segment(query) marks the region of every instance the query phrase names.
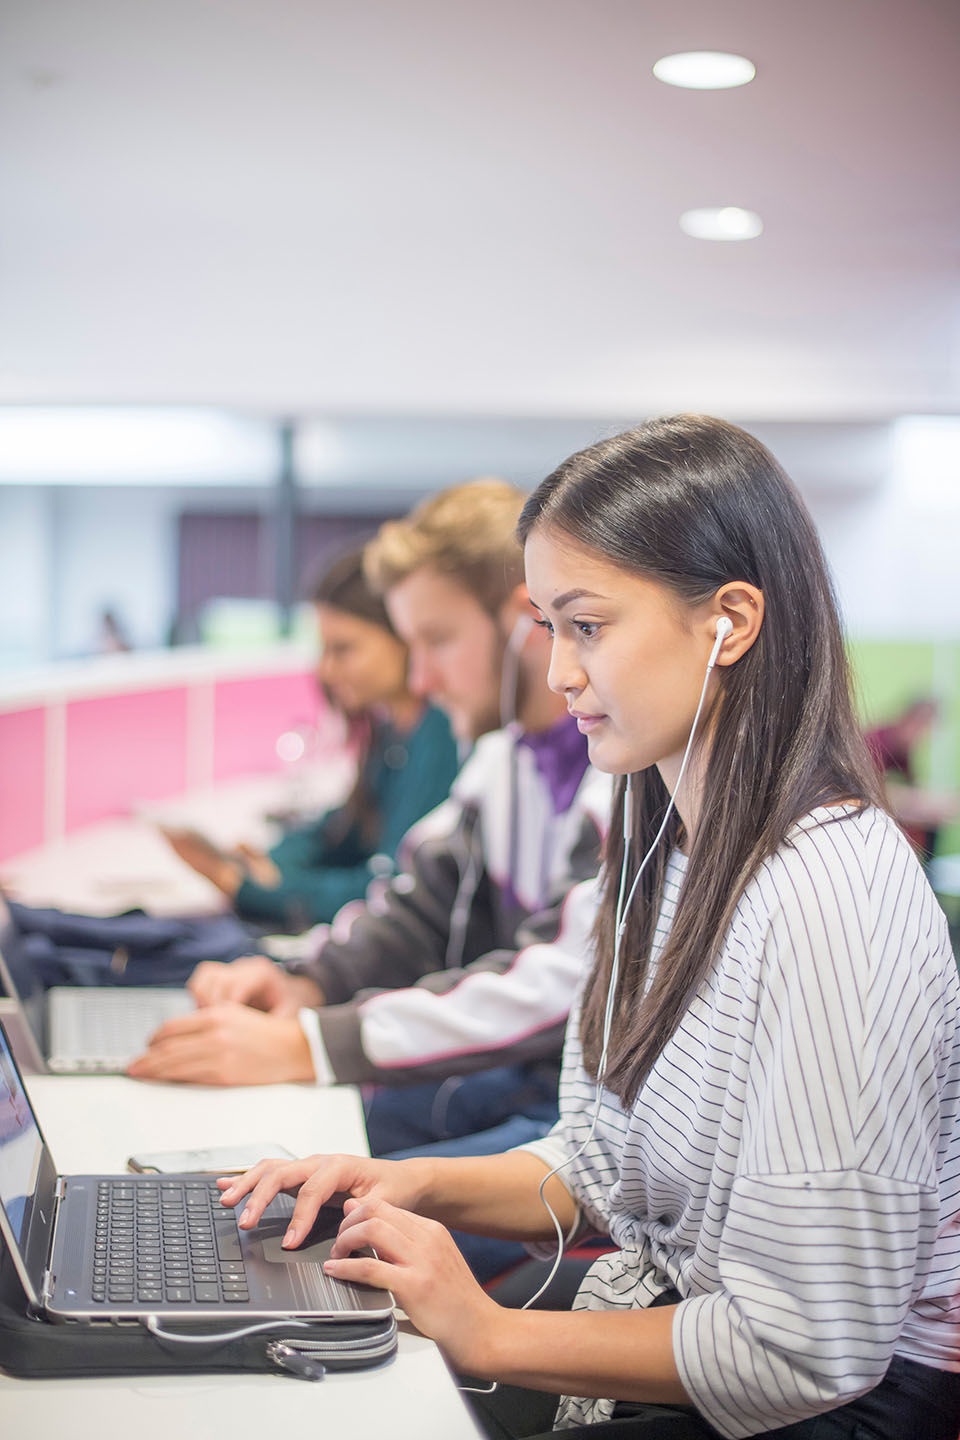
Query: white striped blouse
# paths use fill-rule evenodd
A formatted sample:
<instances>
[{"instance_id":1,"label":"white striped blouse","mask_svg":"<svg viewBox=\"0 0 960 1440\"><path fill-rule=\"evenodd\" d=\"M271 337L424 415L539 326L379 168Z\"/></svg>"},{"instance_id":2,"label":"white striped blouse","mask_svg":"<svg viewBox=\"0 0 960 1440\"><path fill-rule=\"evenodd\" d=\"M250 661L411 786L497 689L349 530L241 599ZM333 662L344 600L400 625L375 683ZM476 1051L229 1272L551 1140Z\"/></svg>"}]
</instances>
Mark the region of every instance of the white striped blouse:
<instances>
[{"instance_id":1,"label":"white striped blouse","mask_svg":"<svg viewBox=\"0 0 960 1440\"><path fill-rule=\"evenodd\" d=\"M874 809L836 808L813 811L750 882L738 905L721 954L628 1112L604 1089L594 1140L562 1173L591 1226L621 1247L590 1267L574 1308L641 1308L670 1286L684 1298L675 1313L672 1344L682 1381L696 1407L724 1437L747 1437L844 1404L879 1383L894 1353L943 1369L960 1370L960 985L943 916L910 848L890 818ZM527 1147L554 1166L586 1139L596 1104L596 1087L582 1068L576 1006L568 1029L561 1086L561 1121L548 1137ZM672 858L652 954L662 953L688 862L677 853ZM557 1415L560 1426L608 1419L614 1401L565 1397ZM589 913L596 893L586 885L576 899Z\"/></svg>"}]
</instances>

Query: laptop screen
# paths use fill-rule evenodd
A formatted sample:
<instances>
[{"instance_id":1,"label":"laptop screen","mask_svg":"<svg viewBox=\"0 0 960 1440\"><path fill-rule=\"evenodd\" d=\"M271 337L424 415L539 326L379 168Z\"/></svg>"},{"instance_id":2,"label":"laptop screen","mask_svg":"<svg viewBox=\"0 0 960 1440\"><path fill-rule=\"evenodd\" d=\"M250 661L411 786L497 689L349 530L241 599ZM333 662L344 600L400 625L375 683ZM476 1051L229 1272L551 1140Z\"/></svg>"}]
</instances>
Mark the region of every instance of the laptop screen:
<instances>
[{"instance_id":1,"label":"laptop screen","mask_svg":"<svg viewBox=\"0 0 960 1440\"><path fill-rule=\"evenodd\" d=\"M14 1065L6 1037L0 1029L0 1201L17 1244L22 1244L31 1203L36 1190L44 1144L18 1073Z\"/></svg>"},{"instance_id":2,"label":"laptop screen","mask_svg":"<svg viewBox=\"0 0 960 1440\"><path fill-rule=\"evenodd\" d=\"M41 1132L12 1054L6 1033L0 1023L0 1234L8 1249L30 1304L37 1305L54 1223L57 1176L52 1157Z\"/></svg>"},{"instance_id":3,"label":"laptop screen","mask_svg":"<svg viewBox=\"0 0 960 1440\"><path fill-rule=\"evenodd\" d=\"M45 1057L46 1023L46 998L35 969L21 944L21 937L9 909L0 894L0 1011L6 1018L8 1037L20 1067L28 1073L44 1073L47 1067Z\"/></svg>"}]
</instances>

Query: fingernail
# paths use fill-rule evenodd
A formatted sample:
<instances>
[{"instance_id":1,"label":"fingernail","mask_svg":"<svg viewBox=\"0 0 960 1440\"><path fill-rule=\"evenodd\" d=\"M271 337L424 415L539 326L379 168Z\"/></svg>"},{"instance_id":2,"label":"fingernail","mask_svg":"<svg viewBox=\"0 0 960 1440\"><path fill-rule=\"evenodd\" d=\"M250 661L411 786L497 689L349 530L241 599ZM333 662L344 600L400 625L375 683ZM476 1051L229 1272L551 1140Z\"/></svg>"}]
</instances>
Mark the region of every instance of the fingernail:
<instances>
[{"instance_id":1,"label":"fingernail","mask_svg":"<svg viewBox=\"0 0 960 1440\"><path fill-rule=\"evenodd\" d=\"M298 1237L298 1232L293 1226L289 1226L283 1238L282 1243L282 1248L290 1248L296 1244Z\"/></svg>"},{"instance_id":2,"label":"fingernail","mask_svg":"<svg viewBox=\"0 0 960 1440\"><path fill-rule=\"evenodd\" d=\"M248 1208L245 1208L241 1213L238 1222L239 1226L247 1223L249 1214Z\"/></svg>"}]
</instances>

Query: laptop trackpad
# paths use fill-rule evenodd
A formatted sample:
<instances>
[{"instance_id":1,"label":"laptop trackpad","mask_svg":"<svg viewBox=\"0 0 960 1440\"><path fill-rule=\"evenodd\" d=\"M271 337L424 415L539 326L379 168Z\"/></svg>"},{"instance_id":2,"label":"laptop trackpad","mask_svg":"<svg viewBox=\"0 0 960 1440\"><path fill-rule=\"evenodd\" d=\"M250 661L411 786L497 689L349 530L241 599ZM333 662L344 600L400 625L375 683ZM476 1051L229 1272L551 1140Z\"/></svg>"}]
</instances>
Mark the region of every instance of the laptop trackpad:
<instances>
[{"instance_id":1,"label":"laptop trackpad","mask_svg":"<svg viewBox=\"0 0 960 1440\"><path fill-rule=\"evenodd\" d=\"M332 1245L343 1219L343 1211L338 1207L322 1207L312 1228L302 1245L292 1250L281 1249L281 1242L289 1222L289 1215L272 1217L268 1215L263 1218L254 1233L261 1244L263 1258L269 1262L286 1264L321 1263L329 1258Z\"/></svg>"},{"instance_id":2,"label":"laptop trackpad","mask_svg":"<svg viewBox=\"0 0 960 1440\"><path fill-rule=\"evenodd\" d=\"M307 1262L321 1263L329 1258L333 1242L332 1238L306 1244L294 1250L281 1249L281 1236L272 1236L264 1240L262 1249L263 1259L274 1263L301 1264Z\"/></svg>"}]
</instances>

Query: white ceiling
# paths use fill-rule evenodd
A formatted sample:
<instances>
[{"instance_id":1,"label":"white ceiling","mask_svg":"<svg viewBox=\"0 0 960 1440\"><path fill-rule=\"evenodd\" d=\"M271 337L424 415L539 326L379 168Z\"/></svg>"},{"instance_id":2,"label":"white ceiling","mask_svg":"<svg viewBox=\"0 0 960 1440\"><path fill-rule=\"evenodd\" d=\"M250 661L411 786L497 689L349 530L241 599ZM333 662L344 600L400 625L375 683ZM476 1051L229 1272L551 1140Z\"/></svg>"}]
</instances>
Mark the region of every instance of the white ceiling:
<instances>
[{"instance_id":1,"label":"white ceiling","mask_svg":"<svg viewBox=\"0 0 960 1440\"><path fill-rule=\"evenodd\" d=\"M881 419L901 412L960 410L960 4L944 0L482 0L1 0L0 34L0 401L200 402L313 414L634 415L670 408L700 408L752 419ZM754 84L721 94L662 87L649 71L660 54L686 48L730 48L756 61ZM705 204L741 204L764 216L764 237L741 245L705 245L679 233L678 213Z\"/></svg>"}]
</instances>

